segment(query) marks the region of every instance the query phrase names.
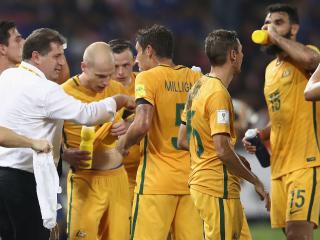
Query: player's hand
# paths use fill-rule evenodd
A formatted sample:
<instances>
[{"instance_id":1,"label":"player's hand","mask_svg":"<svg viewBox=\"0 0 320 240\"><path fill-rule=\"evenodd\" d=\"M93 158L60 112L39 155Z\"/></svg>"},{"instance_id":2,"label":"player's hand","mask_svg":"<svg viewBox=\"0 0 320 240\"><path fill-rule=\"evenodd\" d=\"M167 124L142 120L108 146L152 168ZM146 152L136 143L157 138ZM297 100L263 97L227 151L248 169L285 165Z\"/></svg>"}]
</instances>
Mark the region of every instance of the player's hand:
<instances>
[{"instance_id":1,"label":"player's hand","mask_svg":"<svg viewBox=\"0 0 320 240\"><path fill-rule=\"evenodd\" d=\"M130 111L134 111L136 107L135 98L131 96L127 96L127 100L125 105L124 107Z\"/></svg>"},{"instance_id":2,"label":"player's hand","mask_svg":"<svg viewBox=\"0 0 320 240\"><path fill-rule=\"evenodd\" d=\"M122 109L120 108L124 107L130 111L134 111L134 110L136 106L134 97L123 94L117 94L113 96L113 98L116 102L117 106L117 110Z\"/></svg>"},{"instance_id":3,"label":"player's hand","mask_svg":"<svg viewBox=\"0 0 320 240\"><path fill-rule=\"evenodd\" d=\"M264 186L260 180L259 180L255 183L254 188L255 186L255 190L260 197L260 199L265 201L265 206L268 211L270 210L270 199L269 194L266 190L265 192L265 188Z\"/></svg>"},{"instance_id":4,"label":"player's hand","mask_svg":"<svg viewBox=\"0 0 320 240\"><path fill-rule=\"evenodd\" d=\"M41 153L49 153L52 149L53 147L52 146L47 140L43 139L32 139L31 142L32 140L31 144L31 148L35 151Z\"/></svg>"},{"instance_id":5,"label":"player's hand","mask_svg":"<svg viewBox=\"0 0 320 240\"><path fill-rule=\"evenodd\" d=\"M128 149L125 148L125 139L123 136L119 138L116 148L121 155L123 156L127 156L129 153Z\"/></svg>"},{"instance_id":6,"label":"player's hand","mask_svg":"<svg viewBox=\"0 0 320 240\"><path fill-rule=\"evenodd\" d=\"M268 35L270 43L275 44L276 44L276 39L280 36L277 32L275 28L272 24L268 24Z\"/></svg>"},{"instance_id":7,"label":"player's hand","mask_svg":"<svg viewBox=\"0 0 320 240\"><path fill-rule=\"evenodd\" d=\"M64 161L68 162L71 168L75 170L77 170L81 164L82 167L86 167L84 166L83 165L83 161L91 159L90 152L77 149L73 148L68 148L63 151L62 158Z\"/></svg>"},{"instance_id":8,"label":"player's hand","mask_svg":"<svg viewBox=\"0 0 320 240\"><path fill-rule=\"evenodd\" d=\"M50 231L50 235L49 240L59 240L59 231L58 224L56 224L56 226L52 229Z\"/></svg>"},{"instance_id":9,"label":"player's hand","mask_svg":"<svg viewBox=\"0 0 320 240\"><path fill-rule=\"evenodd\" d=\"M245 139L245 136L242 140L243 145L246 151L251 154L255 154L256 150L256 146L253 145Z\"/></svg>"},{"instance_id":10,"label":"player's hand","mask_svg":"<svg viewBox=\"0 0 320 240\"><path fill-rule=\"evenodd\" d=\"M118 136L117 137L125 134L127 131L130 125L131 124L121 119L120 121L113 124L110 131L110 135L114 136Z\"/></svg>"}]
</instances>

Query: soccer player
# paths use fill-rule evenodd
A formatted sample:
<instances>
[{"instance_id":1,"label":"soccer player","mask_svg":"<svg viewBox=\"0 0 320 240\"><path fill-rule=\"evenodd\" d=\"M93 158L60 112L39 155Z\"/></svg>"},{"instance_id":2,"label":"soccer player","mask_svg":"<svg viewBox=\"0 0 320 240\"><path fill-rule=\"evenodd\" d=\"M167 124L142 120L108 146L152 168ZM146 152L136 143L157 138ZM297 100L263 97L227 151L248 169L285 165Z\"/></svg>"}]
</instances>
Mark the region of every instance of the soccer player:
<instances>
[{"instance_id":1,"label":"soccer player","mask_svg":"<svg viewBox=\"0 0 320 240\"><path fill-rule=\"evenodd\" d=\"M296 7L285 4L274 4L267 7L267 14L262 29L268 31L269 43L265 48L267 53L276 55L275 59L269 63L266 69L264 93L268 108L270 119L270 126L259 131L262 140L270 139L272 152L271 161L271 224L273 228L282 228L286 235L287 239L312 239L313 229L317 227L319 218L320 192L319 186L320 170L319 134L317 125L317 121L320 117L319 103L305 101L303 93L310 73L318 66L320 59L319 53L315 47L303 45L295 40L299 29L299 20ZM250 152L255 152L255 148L243 139L246 149Z\"/></svg>"},{"instance_id":2,"label":"soccer player","mask_svg":"<svg viewBox=\"0 0 320 240\"><path fill-rule=\"evenodd\" d=\"M135 189L136 194L134 200L131 239L166 239L171 227L173 239L196 240L202 240L202 223L191 199L187 181L190 170L190 160L188 152L177 149L177 136L180 123L180 114L183 109L187 94L193 84L200 78L201 74L181 65L175 65L173 61L173 37L171 31L161 25L155 25L149 28L138 30L136 46L137 54L136 61L141 72L137 75L135 83L135 94L137 106L135 117L126 134L120 137L118 148L120 152L124 153L133 145L143 140L141 144L141 157L137 175L137 185Z\"/></svg>"},{"instance_id":3,"label":"soccer player","mask_svg":"<svg viewBox=\"0 0 320 240\"><path fill-rule=\"evenodd\" d=\"M0 24L0 73L6 69L12 67L14 67L21 62L22 58L22 49L24 41L24 40L21 35L18 31L16 26L14 22L8 21L1 21Z\"/></svg>"},{"instance_id":4,"label":"soccer player","mask_svg":"<svg viewBox=\"0 0 320 240\"><path fill-rule=\"evenodd\" d=\"M115 148L115 143L119 135L108 135L98 147L93 151L92 167L89 169L83 169L83 160L89 159L88 152L78 150L81 140L81 125L69 121L65 121L64 128L66 146L71 149L65 151L64 159L68 161L72 168L68 176L68 231L69 239L112 239L129 240L131 205L130 207L128 178L122 162L122 157ZM121 83L111 80L115 68L113 54L108 44L101 42L95 42L87 47L84 53L81 65L82 73L73 77L62 85L66 93L83 102L93 102L125 91ZM118 134L123 134L125 127L123 123L117 124L115 122Z\"/></svg>"},{"instance_id":5,"label":"soccer player","mask_svg":"<svg viewBox=\"0 0 320 240\"><path fill-rule=\"evenodd\" d=\"M115 39L108 42L113 52L115 63L115 71L113 79L121 83L125 88L130 96L134 96L135 92L135 80L137 73L133 71L134 61L134 48L130 42L123 40L119 39ZM136 183L136 175L139 164L140 156L139 145L137 144L131 147L128 155L124 157L123 162L128 175L129 181L129 189L131 202L133 202L134 194L134 190ZM132 122L134 115L128 116L127 121ZM111 133L113 132L111 129Z\"/></svg>"},{"instance_id":6,"label":"soccer player","mask_svg":"<svg viewBox=\"0 0 320 240\"><path fill-rule=\"evenodd\" d=\"M319 83L320 79L320 64L319 64L316 70L312 75L308 82L304 92L305 98L308 101L316 101L320 100L320 87Z\"/></svg>"},{"instance_id":7,"label":"soccer player","mask_svg":"<svg viewBox=\"0 0 320 240\"><path fill-rule=\"evenodd\" d=\"M222 239L251 239L247 223L240 200L240 177L246 180L254 185L256 191L262 199L266 199L266 206L269 199L259 178L252 173L246 160L234 152L234 145L236 141L234 122L234 111L231 98L227 89L234 76L240 73L243 56L242 47L235 31L217 30L209 33L205 41L205 51L211 64L211 72L204 76L194 85L189 94L182 120L187 122L187 126L181 125L178 142L191 152L191 173L189 179L190 191L194 202L204 222L205 236L207 240Z\"/></svg>"},{"instance_id":8,"label":"soccer player","mask_svg":"<svg viewBox=\"0 0 320 240\"><path fill-rule=\"evenodd\" d=\"M0 119L0 125L26 136L40 139L45 138L53 145L53 158L55 162L59 160L63 121L68 120L74 121L80 124L96 125L113 119L116 109L125 106L131 107L133 101L128 96L120 95L87 104L76 100L64 92L60 85L54 82L58 79L63 64L65 64L64 51L65 38L56 31L46 28L42 28L34 31L28 36L23 47L23 60L19 67L6 69L0 76L0 94L1 98ZM40 240L49 238L49 230L44 228L36 192L36 185L33 172L33 154L31 150L26 148L0 148L0 234L3 239L27 239Z\"/></svg>"},{"instance_id":9,"label":"soccer player","mask_svg":"<svg viewBox=\"0 0 320 240\"><path fill-rule=\"evenodd\" d=\"M50 143L46 140L39 139L34 139L30 138L20 135L9 129L4 127L0 127L0 146L10 148L31 148L35 151L40 152L49 152L52 148Z\"/></svg>"}]
</instances>

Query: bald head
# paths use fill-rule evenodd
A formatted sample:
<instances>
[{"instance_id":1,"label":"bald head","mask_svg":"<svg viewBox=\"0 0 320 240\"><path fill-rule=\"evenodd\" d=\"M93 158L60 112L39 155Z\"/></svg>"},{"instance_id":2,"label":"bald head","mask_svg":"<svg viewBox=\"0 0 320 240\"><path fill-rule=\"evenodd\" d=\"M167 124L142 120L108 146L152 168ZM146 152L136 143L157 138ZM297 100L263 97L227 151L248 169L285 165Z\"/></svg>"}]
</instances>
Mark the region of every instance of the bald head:
<instances>
[{"instance_id":1,"label":"bald head","mask_svg":"<svg viewBox=\"0 0 320 240\"><path fill-rule=\"evenodd\" d=\"M83 62L87 64L88 65L94 66L95 65L114 64L114 60L112 51L110 47L107 43L103 42L95 42L88 46L85 50L83 57Z\"/></svg>"},{"instance_id":2,"label":"bald head","mask_svg":"<svg viewBox=\"0 0 320 240\"><path fill-rule=\"evenodd\" d=\"M108 85L111 78L115 70L115 66L113 53L111 49L107 43L103 42L95 42L87 47L84 53L83 57L83 61L81 65L82 72L79 77L80 79L80 83L84 86L90 89L95 92L100 92L104 90Z\"/></svg>"}]
</instances>

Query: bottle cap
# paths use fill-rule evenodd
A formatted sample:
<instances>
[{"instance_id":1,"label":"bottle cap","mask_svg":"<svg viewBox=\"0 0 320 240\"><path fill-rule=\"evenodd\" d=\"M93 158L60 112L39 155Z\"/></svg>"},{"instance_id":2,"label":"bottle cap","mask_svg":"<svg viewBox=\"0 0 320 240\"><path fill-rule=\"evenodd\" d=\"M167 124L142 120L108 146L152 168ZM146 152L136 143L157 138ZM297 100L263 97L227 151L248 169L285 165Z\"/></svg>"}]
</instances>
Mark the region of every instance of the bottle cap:
<instances>
[{"instance_id":1,"label":"bottle cap","mask_svg":"<svg viewBox=\"0 0 320 240\"><path fill-rule=\"evenodd\" d=\"M248 129L245 134L245 138L247 139L251 139L257 136L257 130L255 129Z\"/></svg>"},{"instance_id":2,"label":"bottle cap","mask_svg":"<svg viewBox=\"0 0 320 240\"><path fill-rule=\"evenodd\" d=\"M268 32L265 30L255 30L252 34L251 38L254 43L264 45L268 43Z\"/></svg>"}]
</instances>

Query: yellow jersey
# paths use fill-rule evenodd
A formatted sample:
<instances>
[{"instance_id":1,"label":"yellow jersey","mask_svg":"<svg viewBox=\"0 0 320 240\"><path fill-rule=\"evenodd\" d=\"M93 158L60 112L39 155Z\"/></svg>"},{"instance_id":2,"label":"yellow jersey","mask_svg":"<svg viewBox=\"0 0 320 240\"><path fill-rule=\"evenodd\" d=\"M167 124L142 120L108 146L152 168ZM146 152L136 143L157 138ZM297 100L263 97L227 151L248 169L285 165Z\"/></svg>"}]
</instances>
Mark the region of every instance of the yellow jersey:
<instances>
[{"instance_id":1,"label":"yellow jersey","mask_svg":"<svg viewBox=\"0 0 320 240\"><path fill-rule=\"evenodd\" d=\"M111 96L121 93L126 93L126 91L122 85L122 84L112 80L109 83L109 84L102 92L98 93L92 91L84 87L79 84L79 76L74 76L66 81L62 86L65 92L70 95L84 103L89 103L94 101L98 101ZM82 125L77 124L71 121L64 121L64 139L67 147L78 148L80 144L81 140L81 131ZM108 148L115 147L116 141L119 138L112 136L108 135L103 142L103 147ZM99 127L98 125L96 131Z\"/></svg>"},{"instance_id":2,"label":"yellow jersey","mask_svg":"<svg viewBox=\"0 0 320 240\"><path fill-rule=\"evenodd\" d=\"M309 76L305 71L297 66L293 62L287 61L279 61L275 59L266 67L264 93L268 108L271 125L271 130L270 141L272 153L271 160L271 177L274 179L291 172L299 169L312 167L320 165L319 142L319 130L317 125L317 121L320 117L319 103L306 101L304 97L304 92Z\"/></svg>"},{"instance_id":3,"label":"yellow jersey","mask_svg":"<svg viewBox=\"0 0 320 240\"><path fill-rule=\"evenodd\" d=\"M182 120L187 122L187 133L189 144L189 149L191 156L191 173L189 179L190 188L212 196L226 199L231 198L240 198L240 179L229 172L224 164L219 158L213 143L213 136L217 134L229 134L232 146L236 141L236 136L234 126L234 111L231 98L227 90L218 78L211 77L206 75L201 78L193 87L189 94L185 110L186 114L182 118L187 118Z\"/></svg>"},{"instance_id":4,"label":"yellow jersey","mask_svg":"<svg viewBox=\"0 0 320 240\"><path fill-rule=\"evenodd\" d=\"M177 145L177 136L181 120L180 116L184 106L188 92L196 81L203 75L184 66L180 65L173 67L165 65L160 65L149 70L139 73L136 78L135 85L135 95L136 99L144 99L154 106L154 112L152 122L147 134L140 145L141 156L140 163L137 174L137 185L134 192L141 194L190 194L188 187L188 176L190 172L190 157L187 151L178 150Z\"/></svg>"},{"instance_id":5,"label":"yellow jersey","mask_svg":"<svg viewBox=\"0 0 320 240\"><path fill-rule=\"evenodd\" d=\"M134 145L129 149L129 153L125 158L124 156L123 162L128 175L129 181L129 182L133 183L136 179L136 175L139 164L140 156L140 149L139 145ZM131 77L132 81L131 81L130 85L125 87L126 90L128 95L133 96L135 96L135 79L137 74L136 72L132 72Z\"/></svg>"}]
</instances>

